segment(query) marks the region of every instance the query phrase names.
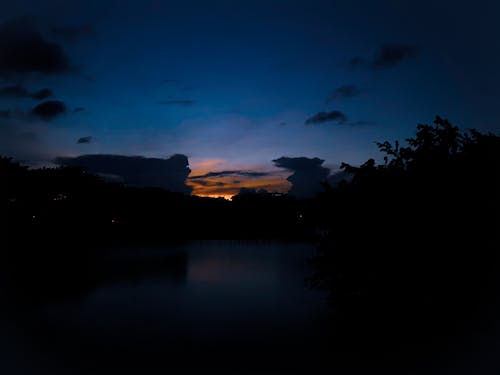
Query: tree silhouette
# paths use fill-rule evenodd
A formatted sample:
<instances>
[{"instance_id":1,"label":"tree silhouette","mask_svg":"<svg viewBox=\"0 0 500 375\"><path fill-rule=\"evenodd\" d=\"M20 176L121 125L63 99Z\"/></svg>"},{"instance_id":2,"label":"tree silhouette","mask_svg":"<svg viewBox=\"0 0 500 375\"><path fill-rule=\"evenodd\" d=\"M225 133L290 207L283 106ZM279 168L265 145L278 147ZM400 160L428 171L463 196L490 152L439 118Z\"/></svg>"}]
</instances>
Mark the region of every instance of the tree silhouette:
<instances>
[{"instance_id":1,"label":"tree silhouette","mask_svg":"<svg viewBox=\"0 0 500 375\"><path fill-rule=\"evenodd\" d=\"M342 168L353 175L352 180L336 188L331 188L319 197L322 225L330 228L330 234L321 241L319 255L312 259L316 271L307 281L310 286L328 291L333 301L338 316L344 316L346 330L373 329L374 326L386 324L384 335L403 340L398 329L388 329L405 320L415 321L412 334L421 337L456 329L457 322L467 321L473 313L482 310L479 306L493 305L492 299L497 295L498 247L500 220L500 137L493 134L483 134L475 130L462 131L447 120L437 117L433 125L419 124L414 137L407 139L405 144L398 142L380 142L376 144L384 157L384 163L379 165L372 158L358 167L343 163ZM370 311L370 316L363 315L363 311Z\"/></svg>"}]
</instances>

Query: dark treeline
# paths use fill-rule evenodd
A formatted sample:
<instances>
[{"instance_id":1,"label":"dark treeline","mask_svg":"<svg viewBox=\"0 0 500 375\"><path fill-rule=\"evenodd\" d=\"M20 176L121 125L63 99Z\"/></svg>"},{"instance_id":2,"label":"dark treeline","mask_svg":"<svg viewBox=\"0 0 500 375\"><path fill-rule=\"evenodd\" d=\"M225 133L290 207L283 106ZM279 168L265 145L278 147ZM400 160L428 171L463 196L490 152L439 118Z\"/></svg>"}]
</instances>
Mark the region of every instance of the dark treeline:
<instances>
[{"instance_id":1,"label":"dark treeline","mask_svg":"<svg viewBox=\"0 0 500 375\"><path fill-rule=\"evenodd\" d=\"M235 197L232 202L222 199L205 198L167 191L160 188L147 188L131 187L116 183L106 182L99 177L86 172L84 168L68 167L29 169L7 158L1 158L2 199L3 211L7 213L3 227L8 229L10 241L16 243L27 233L32 233L31 238L67 239L95 246L135 242L145 243L152 242L162 243L187 239L269 239L276 238L297 239L306 238L311 231L304 222L302 213L309 202L297 200L286 195L264 194L242 194Z\"/></svg>"}]
</instances>

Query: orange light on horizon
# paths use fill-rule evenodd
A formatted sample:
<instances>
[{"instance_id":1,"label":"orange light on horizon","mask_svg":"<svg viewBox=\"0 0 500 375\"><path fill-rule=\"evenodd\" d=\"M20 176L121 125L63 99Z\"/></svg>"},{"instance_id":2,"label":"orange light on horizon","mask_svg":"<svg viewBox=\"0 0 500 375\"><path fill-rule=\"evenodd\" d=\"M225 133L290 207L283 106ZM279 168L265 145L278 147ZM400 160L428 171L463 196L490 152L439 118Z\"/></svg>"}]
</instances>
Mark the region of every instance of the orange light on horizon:
<instances>
[{"instance_id":1,"label":"orange light on horizon","mask_svg":"<svg viewBox=\"0 0 500 375\"><path fill-rule=\"evenodd\" d=\"M224 159L214 159L196 160L191 166L190 178L187 179L186 184L192 188L192 195L203 197L220 198L231 200L233 196L237 195L242 188L253 189L258 190L263 189L272 193L287 193L291 186L287 179L291 172L282 170L273 170L265 169L261 166L255 166L229 165ZM226 173L217 176L217 171L234 171L234 173ZM256 174L246 173L247 171L256 172ZM257 174L261 171L261 175Z\"/></svg>"},{"instance_id":2,"label":"orange light on horizon","mask_svg":"<svg viewBox=\"0 0 500 375\"><path fill-rule=\"evenodd\" d=\"M229 199L239 193L241 188L253 189L258 190L263 189L269 192L284 193L289 192L290 184L287 180L280 176L264 176L266 177L252 178L238 178L237 183L233 177L225 177L209 178L203 179L201 184L195 180L188 180L186 184L193 188L192 194L199 196L222 197Z\"/></svg>"},{"instance_id":3,"label":"orange light on horizon","mask_svg":"<svg viewBox=\"0 0 500 375\"><path fill-rule=\"evenodd\" d=\"M194 194L193 192L193 195L200 197L202 197L218 199L222 198L226 200L231 201L234 195L235 194Z\"/></svg>"}]
</instances>

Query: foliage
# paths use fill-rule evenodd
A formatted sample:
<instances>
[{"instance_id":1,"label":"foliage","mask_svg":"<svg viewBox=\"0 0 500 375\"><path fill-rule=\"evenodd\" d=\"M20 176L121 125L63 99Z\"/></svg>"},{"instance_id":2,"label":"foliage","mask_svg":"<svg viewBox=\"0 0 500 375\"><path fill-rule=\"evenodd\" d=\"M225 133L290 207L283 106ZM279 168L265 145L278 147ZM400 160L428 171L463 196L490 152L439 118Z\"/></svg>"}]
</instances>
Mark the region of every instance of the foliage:
<instances>
[{"instance_id":1,"label":"foliage","mask_svg":"<svg viewBox=\"0 0 500 375\"><path fill-rule=\"evenodd\" d=\"M310 286L326 290L335 303L337 313L352 318L346 318L345 326L351 329L368 326L354 318L367 309L374 315L369 318L364 316L371 326L383 324L392 325L407 319L417 322L414 333L431 334L429 330L453 329L454 322L468 320L470 314L488 299L498 295L498 235L500 231L500 137L493 134L483 134L475 130L466 132L437 116L433 125L418 125L415 136L407 139L404 146L399 142L378 142L378 147L384 156L384 163L379 165L372 159L357 167L344 163L341 168L353 175L351 182L329 190L319 198L322 225L330 228L330 234L321 240L319 255L312 259L316 272L307 280ZM396 329L390 334L399 335Z\"/></svg>"}]
</instances>

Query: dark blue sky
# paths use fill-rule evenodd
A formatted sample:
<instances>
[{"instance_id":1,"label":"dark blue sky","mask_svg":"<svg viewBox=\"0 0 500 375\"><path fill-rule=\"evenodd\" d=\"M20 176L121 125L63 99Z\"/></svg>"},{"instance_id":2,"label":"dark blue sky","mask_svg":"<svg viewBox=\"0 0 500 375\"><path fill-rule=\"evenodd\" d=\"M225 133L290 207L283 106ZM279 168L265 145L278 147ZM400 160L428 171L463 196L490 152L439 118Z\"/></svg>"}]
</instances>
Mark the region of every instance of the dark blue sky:
<instances>
[{"instance_id":1,"label":"dark blue sky","mask_svg":"<svg viewBox=\"0 0 500 375\"><path fill-rule=\"evenodd\" d=\"M374 141L401 139L411 136L417 123L430 123L437 114L462 127L496 132L500 131L500 75L498 71L500 64L500 3L493 1L458 2L454 1L162 1L158 0L128 1L19 1L2 4L0 39L0 126L0 153L33 163L46 163L56 158L98 153L160 157L181 154L188 156L193 175L224 171L248 171L267 172L259 175L224 174L224 184L205 183L195 186L195 193L216 194L237 191L244 180L246 186L285 190L290 186L284 180L294 169L280 170L272 161L281 157L317 157L324 160L324 166L334 171L342 161L357 164L377 155ZM25 51L33 49L31 54L11 57L13 42ZM51 89L53 96L37 100L33 94L43 88ZM57 100L63 103L35 109L38 104ZM52 53L51 58L40 63L40 55Z\"/></svg>"}]
</instances>

